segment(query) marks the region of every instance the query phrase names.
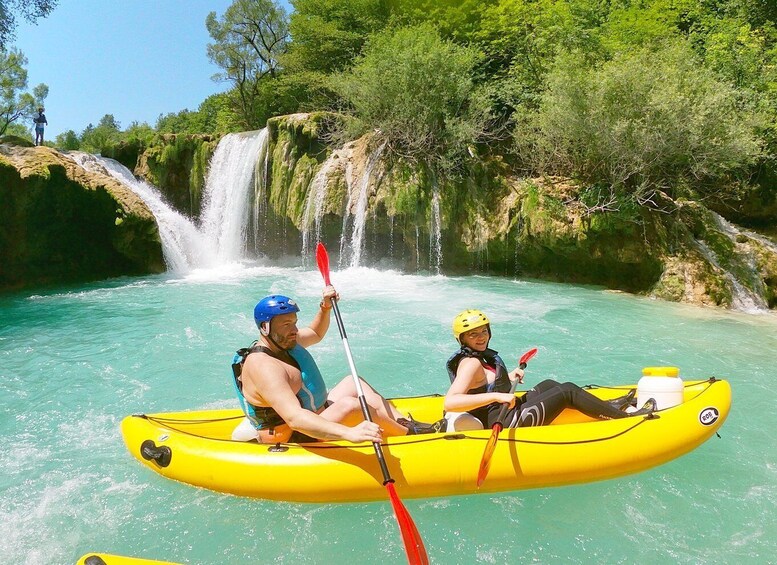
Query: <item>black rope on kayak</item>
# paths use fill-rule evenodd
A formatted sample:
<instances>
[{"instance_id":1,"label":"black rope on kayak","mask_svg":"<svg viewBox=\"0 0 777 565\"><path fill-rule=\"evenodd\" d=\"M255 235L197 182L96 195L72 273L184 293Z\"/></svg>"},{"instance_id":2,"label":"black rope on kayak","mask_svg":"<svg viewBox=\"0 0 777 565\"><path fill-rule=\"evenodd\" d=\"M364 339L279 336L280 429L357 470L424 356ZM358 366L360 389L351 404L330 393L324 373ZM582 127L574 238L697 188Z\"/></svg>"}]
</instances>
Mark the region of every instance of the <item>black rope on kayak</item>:
<instances>
[{"instance_id":1,"label":"black rope on kayak","mask_svg":"<svg viewBox=\"0 0 777 565\"><path fill-rule=\"evenodd\" d=\"M165 418L146 415L139 415L147 420L162 424L166 424L170 423L175 424L193 424L191 425L214 423L228 421L241 419L245 417L242 413L238 416L207 419L196 419L198 420L188 419Z\"/></svg>"},{"instance_id":2,"label":"black rope on kayak","mask_svg":"<svg viewBox=\"0 0 777 565\"><path fill-rule=\"evenodd\" d=\"M619 437L627 433L632 431L647 421L660 418L660 416L651 413L641 418L632 426L612 435L593 439L570 441L548 441L532 440L513 438L498 438L498 441L502 441L510 443L518 443L538 445L573 445L595 443L606 441Z\"/></svg>"},{"instance_id":3,"label":"black rope on kayak","mask_svg":"<svg viewBox=\"0 0 777 565\"><path fill-rule=\"evenodd\" d=\"M581 388L588 390L600 389L615 390L629 390L634 388L634 386L611 386L595 384L585 384ZM705 380L683 381L683 387L685 388L694 387L706 382L709 385L719 381L716 377L712 376Z\"/></svg>"},{"instance_id":4,"label":"black rope on kayak","mask_svg":"<svg viewBox=\"0 0 777 565\"><path fill-rule=\"evenodd\" d=\"M542 441L500 437L498 441L513 443L520 443L542 445L568 445L594 443L605 441L616 438L629 432L641 425L646 421L660 418L660 416L653 414L648 414L641 418L630 427L614 434L594 439L571 441ZM442 441L443 440L465 440L488 441L490 437L480 436L475 436L463 433L453 433L451 434L446 434L440 437L428 437L394 443L382 443L382 445L390 448L413 444ZM356 445L325 445L314 443L306 443L302 444L294 443L285 443L280 445L288 446L292 448L296 447L314 450L325 449L348 449L350 450L361 447ZM365 450L370 446L364 446Z\"/></svg>"}]
</instances>

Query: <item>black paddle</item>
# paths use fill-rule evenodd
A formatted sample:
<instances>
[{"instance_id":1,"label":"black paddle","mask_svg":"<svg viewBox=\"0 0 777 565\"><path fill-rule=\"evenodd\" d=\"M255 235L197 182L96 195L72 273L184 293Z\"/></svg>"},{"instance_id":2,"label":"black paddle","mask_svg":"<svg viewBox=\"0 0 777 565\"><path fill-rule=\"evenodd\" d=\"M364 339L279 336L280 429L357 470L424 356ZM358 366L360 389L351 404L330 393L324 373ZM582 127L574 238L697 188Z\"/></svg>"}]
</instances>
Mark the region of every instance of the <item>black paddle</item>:
<instances>
[{"instance_id":1,"label":"black paddle","mask_svg":"<svg viewBox=\"0 0 777 565\"><path fill-rule=\"evenodd\" d=\"M492 426L492 433L486 445L480 465L477 480L477 487L479 488L485 480L490 468L491 459L496 446L499 434L503 428L502 420L504 419L508 408L508 404L504 404L500 410L496 423ZM519 363L519 369L524 370L528 362L537 352L537 348L533 348L521 357ZM518 381L517 377L513 382L510 390L510 394L514 394Z\"/></svg>"},{"instance_id":2,"label":"black paddle","mask_svg":"<svg viewBox=\"0 0 777 565\"><path fill-rule=\"evenodd\" d=\"M386 488L399 526L408 561L412 565L428 565L429 561L422 539L409 513L397 495L394 485L394 480L390 475L381 446L380 442L372 442L384 480L383 484ZM332 297L331 301L337 324L356 389L365 420L372 421L358 374L356 370L342 319L336 299ZM317 245L316 256L318 267L326 285L330 287L329 259L327 251L323 244L319 242Z\"/></svg>"}]
</instances>

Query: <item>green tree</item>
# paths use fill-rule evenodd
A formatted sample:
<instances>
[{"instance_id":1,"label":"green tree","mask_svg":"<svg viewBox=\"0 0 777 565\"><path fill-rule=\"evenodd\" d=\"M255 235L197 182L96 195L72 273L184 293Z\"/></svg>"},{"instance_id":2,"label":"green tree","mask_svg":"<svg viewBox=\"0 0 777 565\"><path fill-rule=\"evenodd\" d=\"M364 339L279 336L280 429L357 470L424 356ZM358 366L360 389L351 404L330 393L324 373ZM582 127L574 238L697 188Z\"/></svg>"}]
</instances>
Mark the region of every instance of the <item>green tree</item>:
<instances>
[{"instance_id":1,"label":"green tree","mask_svg":"<svg viewBox=\"0 0 777 565\"><path fill-rule=\"evenodd\" d=\"M56 5L58 0L0 0L0 50L5 49L7 43L14 38L14 33L16 26L16 16L20 15L29 22L33 22L39 18L47 16Z\"/></svg>"},{"instance_id":2,"label":"green tree","mask_svg":"<svg viewBox=\"0 0 777 565\"><path fill-rule=\"evenodd\" d=\"M391 19L393 24L408 25L418 25L422 23L432 24L444 39L450 39L459 44L466 45L477 41L487 11L492 9L499 4L499 0L387 0L391 10Z\"/></svg>"},{"instance_id":3,"label":"green tree","mask_svg":"<svg viewBox=\"0 0 777 565\"><path fill-rule=\"evenodd\" d=\"M643 49L620 55L603 65L590 66L580 54L562 56L548 78L548 87L538 112L528 115L516 131L517 148L525 163L536 170L575 177L584 182L612 187L605 200L615 206L618 194L641 205L651 205L657 190L676 197L687 191L704 194L719 190L735 175L742 173L760 156L761 148L755 127L764 120L732 86L719 80L713 72L700 63L684 42L675 42L659 50ZM606 209L601 200L592 204L593 208Z\"/></svg>"},{"instance_id":4,"label":"green tree","mask_svg":"<svg viewBox=\"0 0 777 565\"><path fill-rule=\"evenodd\" d=\"M283 107L289 107L296 103L296 111L333 108L338 102L338 94L332 89L329 77L350 67L361 53L370 35L386 28L391 17L386 0L294 0L295 9L290 16L290 32L293 39L286 54L281 57L284 71L278 87L285 100L290 100Z\"/></svg>"},{"instance_id":5,"label":"green tree","mask_svg":"<svg viewBox=\"0 0 777 565\"><path fill-rule=\"evenodd\" d=\"M14 49L6 51L0 50L0 135L4 134L9 125L24 119L31 119L37 107L42 104L48 93L48 87L42 83L33 89L33 93L23 92L27 87L27 73L25 66L28 61L21 51Z\"/></svg>"},{"instance_id":6,"label":"green tree","mask_svg":"<svg viewBox=\"0 0 777 565\"><path fill-rule=\"evenodd\" d=\"M82 150L93 153L100 153L105 148L118 142L121 138L120 124L117 122L112 114L106 114L100 119L97 128L90 123L80 136Z\"/></svg>"},{"instance_id":7,"label":"green tree","mask_svg":"<svg viewBox=\"0 0 777 565\"><path fill-rule=\"evenodd\" d=\"M224 70L214 79L229 81L234 85L229 98L233 111L247 130L263 125L267 117L261 108L268 103L262 98L268 96L263 82L277 77L279 70L279 57L285 51L289 39L288 18L284 9L270 0L235 0L219 20L215 12L211 12L206 19L206 27L214 42L207 47L209 59Z\"/></svg>"},{"instance_id":8,"label":"green tree","mask_svg":"<svg viewBox=\"0 0 777 565\"><path fill-rule=\"evenodd\" d=\"M295 0L295 9L290 18L290 31L294 40L290 47L290 53L283 58L284 65L296 72L318 72L329 74L343 70L350 66L360 54L369 36L387 27L390 14L385 0Z\"/></svg>"},{"instance_id":9,"label":"green tree","mask_svg":"<svg viewBox=\"0 0 777 565\"><path fill-rule=\"evenodd\" d=\"M431 24L379 33L371 38L363 56L350 71L334 78L333 86L345 99L363 129L378 130L378 138L386 143L389 152L409 159L426 162L445 171L452 171L464 158L468 145L483 139L488 131L489 113L487 100L477 91L470 77L479 55L476 51L441 39Z\"/></svg>"},{"instance_id":10,"label":"green tree","mask_svg":"<svg viewBox=\"0 0 777 565\"><path fill-rule=\"evenodd\" d=\"M81 143L77 134L72 130L68 130L61 133L56 136L55 143L56 147L66 151L71 150L77 150L81 148Z\"/></svg>"}]
</instances>

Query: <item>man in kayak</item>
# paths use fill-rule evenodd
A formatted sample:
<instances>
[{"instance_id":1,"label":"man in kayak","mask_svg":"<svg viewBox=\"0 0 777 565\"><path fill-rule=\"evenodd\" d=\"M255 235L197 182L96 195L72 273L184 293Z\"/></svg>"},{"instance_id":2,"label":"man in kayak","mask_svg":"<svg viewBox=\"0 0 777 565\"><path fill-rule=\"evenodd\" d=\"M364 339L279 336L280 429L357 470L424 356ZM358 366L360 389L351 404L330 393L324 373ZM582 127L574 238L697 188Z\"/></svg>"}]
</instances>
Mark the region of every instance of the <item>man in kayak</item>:
<instances>
[{"instance_id":1,"label":"man in kayak","mask_svg":"<svg viewBox=\"0 0 777 565\"><path fill-rule=\"evenodd\" d=\"M270 295L259 301L254 310L254 318L261 336L250 348L238 351L233 362L234 380L239 400L252 427L250 437L240 436L240 426L235 431L233 439L256 439L263 443L292 442L307 442L319 440L345 440L353 442L381 442L385 436L438 432L444 420L434 424L424 424L407 419L362 379L365 398L375 422L364 421L353 378L347 376L328 392L317 366L307 348L321 341L329 328L332 299L339 298L334 288L329 286L324 289L319 308L309 326L297 329L297 314L300 310L295 301L283 295Z\"/></svg>"},{"instance_id":2,"label":"man in kayak","mask_svg":"<svg viewBox=\"0 0 777 565\"><path fill-rule=\"evenodd\" d=\"M490 323L486 315L477 310L466 310L457 315L453 322L453 334L461 346L448 361L446 367L452 382L444 400L444 409L457 414L465 412L477 419L484 428L491 428L496 423L501 407L508 403L509 409L502 424L506 427L540 426L551 423L565 408L573 408L591 417L602 419L612 419L651 413L655 408L655 402L651 397L640 410L630 413L623 411L630 407L634 398L635 390L619 398L607 401L602 400L573 383L559 383L550 379L541 382L519 399L510 392L513 381L523 382L524 372L519 368L509 372L496 351L487 348L491 337Z\"/></svg>"}]
</instances>

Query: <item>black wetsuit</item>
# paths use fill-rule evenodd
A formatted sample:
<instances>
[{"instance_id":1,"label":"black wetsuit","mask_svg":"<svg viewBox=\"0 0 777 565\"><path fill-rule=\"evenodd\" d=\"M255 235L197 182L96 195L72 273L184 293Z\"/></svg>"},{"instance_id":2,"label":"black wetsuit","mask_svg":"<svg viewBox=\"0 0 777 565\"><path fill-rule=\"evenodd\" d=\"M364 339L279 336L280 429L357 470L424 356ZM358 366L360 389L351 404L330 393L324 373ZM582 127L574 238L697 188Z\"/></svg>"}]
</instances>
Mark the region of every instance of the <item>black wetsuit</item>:
<instances>
[{"instance_id":1,"label":"black wetsuit","mask_svg":"<svg viewBox=\"0 0 777 565\"><path fill-rule=\"evenodd\" d=\"M571 382L559 383L551 379L546 379L529 390L524 396L517 398L514 407L508 410L502 422L505 427L528 427L549 424L566 408L573 408L593 418L615 419L629 415ZM477 394L487 392L510 392L510 384L507 369L495 350L488 349L479 353L463 345L448 361L446 366L452 383L455 378L456 371L461 360L467 357L477 357L483 365L496 371L496 377L493 383L468 390L467 394ZM503 404L496 402L467 411L480 420L484 427L491 428L498 420L498 416Z\"/></svg>"}]
</instances>

